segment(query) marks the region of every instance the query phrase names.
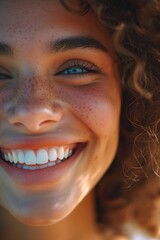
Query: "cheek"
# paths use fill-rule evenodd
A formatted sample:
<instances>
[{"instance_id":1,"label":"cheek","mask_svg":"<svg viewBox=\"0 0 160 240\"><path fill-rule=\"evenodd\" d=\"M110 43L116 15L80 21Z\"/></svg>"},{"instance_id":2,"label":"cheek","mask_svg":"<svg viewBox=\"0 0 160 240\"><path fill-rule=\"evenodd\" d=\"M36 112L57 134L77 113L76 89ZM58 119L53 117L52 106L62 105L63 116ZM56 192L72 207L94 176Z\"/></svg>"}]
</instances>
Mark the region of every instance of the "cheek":
<instances>
[{"instance_id":1,"label":"cheek","mask_svg":"<svg viewBox=\"0 0 160 240\"><path fill-rule=\"evenodd\" d=\"M11 98L12 94L12 90L8 89L4 90L6 91L0 91L0 121L3 117L4 119L4 114L6 105L9 101Z\"/></svg>"},{"instance_id":2,"label":"cheek","mask_svg":"<svg viewBox=\"0 0 160 240\"><path fill-rule=\"evenodd\" d=\"M119 121L120 107L120 95L116 90L112 92L112 93L103 87L92 86L86 86L81 88L67 89L63 92L62 90L61 94L63 99L71 107L72 111L75 115L77 117L92 131L98 135L102 135L105 136L105 132L109 129L116 125L117 126Z\"/></svg>"}]
</instances>

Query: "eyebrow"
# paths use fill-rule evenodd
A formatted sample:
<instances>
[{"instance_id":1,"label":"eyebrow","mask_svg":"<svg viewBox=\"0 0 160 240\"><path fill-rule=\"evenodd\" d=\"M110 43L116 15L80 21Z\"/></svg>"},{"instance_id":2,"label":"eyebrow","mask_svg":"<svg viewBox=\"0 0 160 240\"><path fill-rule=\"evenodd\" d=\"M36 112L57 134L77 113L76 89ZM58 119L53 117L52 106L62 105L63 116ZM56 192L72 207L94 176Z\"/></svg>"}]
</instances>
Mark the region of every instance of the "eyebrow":
<instances>
[{"instance_id":1,"label":"eyebrow","mask_svg":"<svg viewBox=\"0 0 160 240\"><path fill-rule=\"evenodd\" d=\"M79 37L70 37L59 39L49 42L49 44L47 44L47 51L50 55L51 54L55 52L58 52L72 50L78 48L83 48L81 49L90 48L97 49L105 52L109 52L109 51L104 45L94 38L81 36L77 36ZM3 55L12 57L14 54L13 48L9 45L3 42L0 42L0 55Z\"/></svg>"},{"instance_id":2,"label":"eyebrow","mask_svg":"<svg viewBox=\"0 0 160 240\"><path fill-rule=\"evenodd\" d=\"M107 48L104 45L94 38L81 36L77 36L79 37L70 37L59 39L58 39L55 41L51 41L48 46L48 49L49 53L72 50L78 48L83 48L81 49L90 48L97 49L105 52L109 52Z\"/></svg>"}]
</instances>

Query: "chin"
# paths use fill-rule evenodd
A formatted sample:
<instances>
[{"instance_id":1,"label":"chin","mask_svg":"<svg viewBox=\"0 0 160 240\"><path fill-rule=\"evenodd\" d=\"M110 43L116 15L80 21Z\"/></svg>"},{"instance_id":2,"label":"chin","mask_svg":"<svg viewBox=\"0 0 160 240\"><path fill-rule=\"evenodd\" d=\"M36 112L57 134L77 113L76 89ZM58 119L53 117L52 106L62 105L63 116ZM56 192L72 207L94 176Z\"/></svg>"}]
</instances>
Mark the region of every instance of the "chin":
<instances>
[{"instance_id":1,"label":"chin","mask_svg":"<svg viewBox=\"0 0 160 240\"><path fill-rule=\"evenodd\" d=\"M62 219L63 221L63 217L58 219L59 218L54 219L56 218L48 218L48 219L41 217L43 218L33 218L31 215L30 219L28 216L27 218L25 217L26 218L19 216L17 217L15 216L18 221L25 225L32 226L47 226L55 224L61 221Z\"/></svg>"},{"instance_id":2,"label":"chin","mask_svg":"<svg viewBox=\"0 0 160 240\"><path fill-rule=\"evenodd\" d=\"M29 210L25 209L19 209L22 211L15 211L15 208L14 211L9 210L9 211L13 217L17 219L20 222L25 225L36 226L46 226L55 224L61 221L67 217L74 209L75 208L68 208L55 211L57 210L50 211L52 210L48 208L49 209L37 209L36 211L31 209Z\"/></svg>"}]
</instances>

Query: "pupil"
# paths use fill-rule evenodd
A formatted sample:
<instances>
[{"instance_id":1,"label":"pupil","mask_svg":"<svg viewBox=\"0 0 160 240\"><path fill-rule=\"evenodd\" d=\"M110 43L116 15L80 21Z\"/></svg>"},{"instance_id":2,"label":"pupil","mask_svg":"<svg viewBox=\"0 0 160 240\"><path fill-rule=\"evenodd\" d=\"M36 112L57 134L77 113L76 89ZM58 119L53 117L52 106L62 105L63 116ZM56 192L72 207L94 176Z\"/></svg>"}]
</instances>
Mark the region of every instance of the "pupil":
<instances>
[{"instance_id":1,"label":"pupil","mask_svg":"<svg viewBox=\"0 0 160 240\"><path fill-rule=\"evenodd\" d=\"M80 68L71 68L69 72L72 73L80 73L84 71Z\"/></svg>"},{"instance_id":2,"label":"pupil","mask_svg":"<svg viewBox=\"0 0 160 240\"><path fill-rule=\"evenodd\" d=\"M63 73L68 74L75 74L87 72L85 69L81 68L71 68L67 70Z\"/></svg>"}]
</instances>

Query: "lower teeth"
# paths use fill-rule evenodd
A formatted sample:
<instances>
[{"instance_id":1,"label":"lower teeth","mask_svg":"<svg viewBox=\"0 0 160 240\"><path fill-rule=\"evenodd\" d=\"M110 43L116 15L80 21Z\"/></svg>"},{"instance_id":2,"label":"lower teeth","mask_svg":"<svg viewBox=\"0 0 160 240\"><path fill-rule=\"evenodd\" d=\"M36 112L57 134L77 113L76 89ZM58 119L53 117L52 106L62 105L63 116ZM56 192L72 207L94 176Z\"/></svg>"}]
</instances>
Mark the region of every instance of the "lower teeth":
<instances>
[{"instance_id":1,"label":"lower teeth","mask_svg":"<svg viewBox=\"0 0 160 240\"><path fill-rule=\"evenodd\" d=\"M40 165L36 165L32 166L26 165L18 164L7 162L8 164L13 166L16 167L21 168L19 169L31 170L42 169L47 167L51 167L56 165L64 161L65 160L59 160L55 162L49 162L46 164Z\"/></svg>"},{"instance_id":2,"label":"lower teeth","mask_svg":"<svg viewBox=\"0 0 160 240\"><path fill-rule=\"evenodd\" d=\"M15 164L12 164L12 165L22 169L29 170L44 169L42 168L50 167L54 166L64 161L65 160L59 160L56 162L50 162L46 164L40 165L30 166L26 165L22 165L18 164L19 165Z\"/></svg>"},{"instance_id":3,"label":"lower teeth","mask_svg":"<svg viewBox=\"0 0 160 240\"><path fill-rule=\"evenodd\" d=\"M73 154L72 155L67 158L66 158L62 160L58 160L55 162L49 162L45 164L39 165L32 165L34 166L29 165L25 165L12 163L8 161L6 161L3 157L2 159L7 163L10 165L15 166L13 167L17 167L21 169L28 170L36 170L45 168L54 166L62 162L63 162L72 156Z\"/></svg>"}]
</instances>

